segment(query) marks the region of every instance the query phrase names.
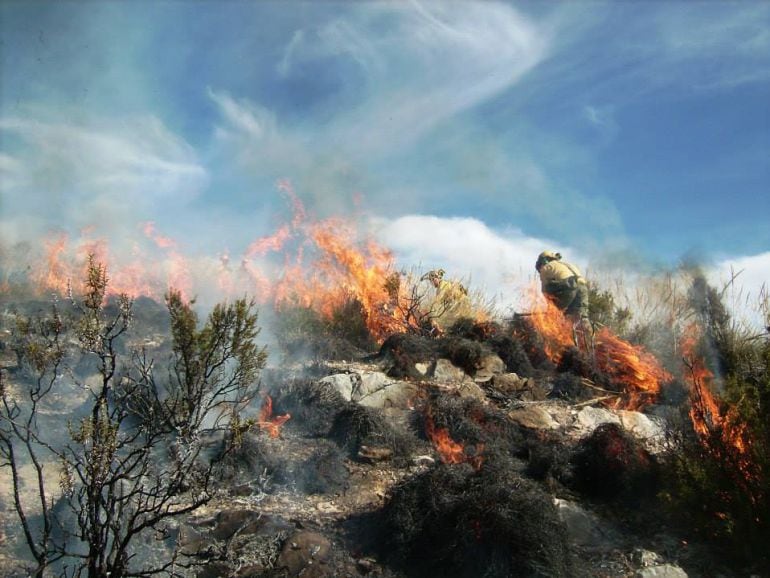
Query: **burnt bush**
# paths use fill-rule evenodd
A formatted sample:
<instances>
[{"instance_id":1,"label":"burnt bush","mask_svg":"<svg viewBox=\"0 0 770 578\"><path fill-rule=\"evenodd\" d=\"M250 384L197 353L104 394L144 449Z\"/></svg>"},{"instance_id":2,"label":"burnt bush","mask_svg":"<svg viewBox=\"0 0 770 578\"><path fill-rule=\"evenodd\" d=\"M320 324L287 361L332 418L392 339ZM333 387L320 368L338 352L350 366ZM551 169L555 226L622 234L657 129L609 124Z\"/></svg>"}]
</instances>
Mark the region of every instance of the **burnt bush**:
<instances>
[{"instance_id":1,"label":"burnt bush","mask_svg":"<svg viewBox=\"0 0 770 578\"><path fill-rule=\"evenodd\" d=\"M318 448L304 461L295 465L293 469L294 482L299 490L306 494L331 494L341 492L348 487L349 474L344 462L345 455L335 444L327 443Z\"/></svg>"},{"instance_id":2,"label":"burnt bush","mask_svg":"<svg viewBox=\"0 0 770 578\"><path fill-rule=\"evenodd\" d=\"M524 315L515 315L511 323L511 328L512 334L522 347L532 366L536 370L553 371L556 367L554 363L550 360L544 349L543 339L533 325L528 316Z\"/></svg>"},{"instance_id":3,"label":"burnt bush","mask_svg":"<svg viewBox=\"0 0 770 578\"><path fill-rule=\"evenodd\" d=\"M506 370L524 377L531 377L534 371L531 363L520 341L513 337L513 330L495 322L477 322L471 319L464 318L459 320L450 328L449 333L452 336L484 343L487 348L498 355L506 365Z\"/></svg>"},{"instance_id":4,"label":"burnt bush","mask_svg":"<svg viewBox=\"0 0 770 578\"><path fill-rule=\"evenodd\" d=\"M572 576L575 572L564 529L558 518L552 498L535 483L520 476L509 463L503 459L486 463L479 472L468 464L450 465L440 464L394 488L382 512L382 556L409 576L481 577L519 577Z\"/></svg>"},{"instance_id":5,"label":"burnt bush","mask_svg":"<svg viewBox=\"0 0 770 578\"><path fill-rule=\"evenodd\" d=\"M276 448L275 444L266 439L264 435L254 432L248 432L243 435L239 446L228 453L222 461L219 471L219 479L234 488L241 493L250 493L269 492L274 482L280 483L288 479L288 463L283 455Z\"/></svg>"},{"instance_id":6,"label":"burnt bush","mask_svg":"<svg viewBox=\"0 0 770 578\"><path fill-rule=\"evenodd\" d=\"M524 437L519 426L511 421L504 413L473 398L462 398L450 395L439 394L429 400L425 413L433 421L433 425L438 428L446 428L452 439L460 443L484 447L484 455L494 451L509 455L523 455L525 444Z\"/></svg>"},{"instance_id":7,"label":"burnt bush","mask_svg":"<svg viewBox=\"0 0 770 578\"><path fill-rule=\"evenodd\" d=\"M438 358L438 346L436 341L430 338L414 334L404 333L402 334L393 334L384 341L375 359L384 360L391 364L387 374L394 378L413 378L418 379L422 377L421 373L417 371L415 364L420 363L430 364Z\"/></svg>"},{"instance_id":8,"label":"burnt bush","mask_svg":"<svg viewBox=\"0 0 770 578\"><path fill-rule=\"evenodd\" d=\"M638 505L643 500L654 496L658 487L658 464L652 455L630 434L617 424L605 423L596 428L591 434L579 442L571 462L574 475L571 483L575 489L595 499L616 500L630 506Z\"/></svg>"},{"instance_id":9,"label":"burnt bush","mask_svg":"<svg viewBox=\"0 0 770 578\"><path fill-rule=\"evenodd\" d=\"M553 379L551 392L548 397L573 401L584 399L588 399L586 389L580 376L568 372L559 374Z\"/></svg>"},{"instance_id":10,"label":"burnt bush","mask_svg":"<svg viewBox=\"0 0 770 578\"><path fill-rule=\"evenodd\" d=\"M399 426L388 420L381 410L360 405L356 403L348 403L336 417L332 426L329 437L348 453L350 457L356 459L362 446L378 448L385 448L391 451L394 462L398 465L405 465L417 446L418 441L414 434L405 427Z\"/></svg>"},{"instance_id":11,"label":"burnt bush","mask_svg":"<svg viewBox=\"0 0 770 578\"><path fill-rule=\"evenodd\" d=\"M441 357L448 359L456 366L462 369L469 375L473 375L480 366L483 358L493 353L492 350L483 343L460 337L450 337L439 340L439 352Z\"/></svg>"},{"instance_id":12,"label":"burnt bush","mask_svg":"<svg viewBox=\"0 0 770 578\"><path fill-rule=\"evenodd\" d=\"M532 364L523 347L520 341L506 335L501 335L496 337L491 338L487 343L491 348L502 360L505 364L508 372L515 373L522 377L532 377L535 373Z\"/></svg>"},{"instance_id":13,"label":"burnt bush","mask_svg":"<svg viewBox=\"0 0 770 578\"><path fill-rule=\"evenodd\" d=\"M345 407L347 402L339 391L329 384L307 379L294 379L274 389L273 396L276 408L280 408L280 413L289 413L293 416L284 426L293 429L299 429L307 435L314 437L325 437L331 429L337 416Z\"/></svg>"},{"instance_id":14,"label":"burnt bush","mask_svg":"<svg viewBox=\"0 0 770 578\"><path fill-rule=\"evenodd\" d=\"M537 434L528 437L526 447L528 455L527 464L525 470L526 475L534 479L547 482L557 481L561 483L569 483L572 477L572 467L570 463L572 456L572 449L563 434L548 432L537 432Z\"/></svg>"}]
</instances>

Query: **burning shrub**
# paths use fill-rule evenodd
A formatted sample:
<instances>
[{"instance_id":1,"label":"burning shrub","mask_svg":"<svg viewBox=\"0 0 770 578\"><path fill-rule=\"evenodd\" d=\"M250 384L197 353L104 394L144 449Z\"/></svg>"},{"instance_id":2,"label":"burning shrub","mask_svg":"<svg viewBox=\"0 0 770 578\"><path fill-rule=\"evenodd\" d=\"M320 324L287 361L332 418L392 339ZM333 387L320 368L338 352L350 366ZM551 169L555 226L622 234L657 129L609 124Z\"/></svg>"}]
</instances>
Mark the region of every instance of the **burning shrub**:
<instances>
[{"instance_id":1,"label":"burning shrub","mask_svg":"<svg viewBox=\"0 0 770 578\"><path fill-rule=\"evenodd\" d=\"M571 485L585 494L600 499L618 499L630 505L636 505L641 499L650 497L655 494L657 488L658 472L657 463L648 451L630 434L617 424L606 423L599 426L588 436L580 441L571 462L574 474Z\"/></svg>"},{"instance_id":2,"label":"burning shrub","mask_svg":"<svg viewBox=\"0 0 770 578\"><path fill-rule=\"evenodd\" d=\"M439 394L429 400L425 416L429 416L435 428L446 428L450 437L458 443L472 445L478 449L483 447L483 455L498 452L507 455L520 455L524 447L524 438L519 427L503 413L472 398L464 398L448 395Z\"/></svg>"},{"instance_id":3,"label":"burning shrub","mask_svg":"<svg viewBox=\"0 0 770 578\"><path fill-rule=\"evenodd\" d=\"M383 555L410 576L480 577L559 576L573 576L574 570L564 529L559 520L551 497L534 482L524 479L517 473L511 462L503 459L488 463L478 472L469 464L448 465L440 464L394 488L382 512L383 534L382 541Z\"/></svg>"},{"instance_id":4,"label":"burning shrub","mask_svg":"<svg viewBox=\"0 0 770 578\"><path fill-rule=\"evenodd\" d=\"M551 371L555 369L555 365L550 359L545 350L545 341L535 327L530 318L527 314L516 314L511 322L513 335L520 344L525 352L532 366L536 369Z\"/></svg>"},{"instance_id":5,"label":"burning shrub","mask_svg":"<svg viewBox=\"0 0 770 578\"><path fill-rule=\"evenodd\" d=\"M682 429L677 433L676 450L668 457L666 496L679 523L685 520L694 531L712 540L722 556L738 563L750 564L753 571L760 574L770 571L770 559L765 546L770 540L770 417L767 409L770 405L770 340L767 335L757 335L733 322L721 301L722 295L707 284L702 275L696 273L689 296L690 305L697 324L689 327L680 344L684 362L683 381L689 386L690 408Z\"/></svg>"},{"instance_id":6,"label":"burning shrub","mask_svg":"<svg viewBox=\"0 0 770 578\"><path fill-rule=\"evenodd\" d=\"M396 464L405 464L417 446L417 440L413 434L405 428L398 427L385 418L381 410L364 406L351 402L337 415L329 435L338 445L349 452L350 457L356 458L363 446L389 449Z\"/></svg>"}]
</instances>

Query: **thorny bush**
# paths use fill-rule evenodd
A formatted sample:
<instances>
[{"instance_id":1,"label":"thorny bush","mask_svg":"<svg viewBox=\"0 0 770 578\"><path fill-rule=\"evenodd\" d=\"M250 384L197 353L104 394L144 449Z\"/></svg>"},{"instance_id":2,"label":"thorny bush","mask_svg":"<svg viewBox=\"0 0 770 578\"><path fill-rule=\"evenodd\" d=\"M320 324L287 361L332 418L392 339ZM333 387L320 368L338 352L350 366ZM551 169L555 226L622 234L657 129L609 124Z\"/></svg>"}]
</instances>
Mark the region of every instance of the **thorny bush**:
<instances>
[{"instance_id":1,"label":"thorny bush","mask_svg":"<svg viewBox=\"0 0 770 578\"><path fill-rule=\"evenodd\" d=\"M91 258L81 298L70 296L72 306L65 316L56 302L46 317L18 320L13 344L31 380L0 374L0 466L11 469L14 505L32 561L26 572L37 577L52 575L78 577L176 575L192 562L173 549L161 558L137 555L139 545L164 532L172 519L193 511L213 498L216 471L236 439L228 429L257 392L259 372L266 362L266 351L255 344L259 331L253 304L243 300L216 306L200 329L196 313L178 292L170 291L165 300L171 319L171 359L167 367L159 371L148 350L138 349L131 358L123 353L132 323L133 301L124 295L117 298L117 306L107 306L107 270ZM44 405L55 403L77 377L73 368L84 356L95 360L98 379L76 384L88 395L77 420L69 425L69 439L59 439L47 426ZM35 507L23 498L22 468L32 465ZM61 484L52 484L43 472L59 463ZM217 434L226 440L223 452L205 452Z\"/></svg>"}]
</instances>

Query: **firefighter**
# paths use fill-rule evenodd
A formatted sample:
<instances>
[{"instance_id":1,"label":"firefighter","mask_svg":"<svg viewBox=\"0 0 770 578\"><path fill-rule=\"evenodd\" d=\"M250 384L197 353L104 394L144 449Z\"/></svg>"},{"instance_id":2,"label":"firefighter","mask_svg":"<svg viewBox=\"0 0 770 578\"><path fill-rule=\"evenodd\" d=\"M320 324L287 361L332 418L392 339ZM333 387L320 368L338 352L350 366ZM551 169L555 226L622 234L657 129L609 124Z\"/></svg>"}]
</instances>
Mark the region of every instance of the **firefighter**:
<instances>
[{"instance_id":1,"label":"firefighter","mask_svg":"<svg viewBox=\"0 0 770 578\"><path fill-rule=\"evenodd\" d=\"M540 277L542 291L546 298L558 308L572 321L575 332L575 341L578 346L587 349L593 334L592 326L589 320L588 309L589 303L587 282L577 267L563 260L560 252L544 251L537 257L536 268Z\"/></svg>"},{"instance_id":2,"label":"firefighter","mask_svg":"<svg viewBox=\"0 0 770 578\"><path fill-rule=\"evenodd\" d=\"M437 291L431 305L429 315L442 333L461 317L472 317L472 309L467 289L459 282L444 279L445 271L441 269L428 271L421 279L429 281Z\"/></svg>"}]
</instances>

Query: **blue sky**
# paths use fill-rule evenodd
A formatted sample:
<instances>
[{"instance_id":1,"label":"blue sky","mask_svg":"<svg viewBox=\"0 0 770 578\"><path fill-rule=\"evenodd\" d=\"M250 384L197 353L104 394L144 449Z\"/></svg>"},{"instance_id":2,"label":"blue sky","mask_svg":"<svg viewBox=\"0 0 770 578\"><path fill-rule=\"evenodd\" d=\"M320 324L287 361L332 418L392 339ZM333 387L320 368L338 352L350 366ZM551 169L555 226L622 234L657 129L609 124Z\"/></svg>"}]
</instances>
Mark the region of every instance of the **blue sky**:
<instances>
[{"instance_id":1,"label":"blue sky","mask_svg":"<svg viewBox=\"0 0 770 578\"><path fill-rule=\"evenodd\" d=\"M457 269L494 254L490 267L505 267L504 259L528 264L545 243L572 251L581 263L618 262L672 264L688 254L715 263L754 258L754 280L767 280L770 244L770 4L766 2L534 2L530 3L328 2L3 2L0 6L0 218L3 242L9 245L49 230L76 231L91 224L117 238L135 234L136 223L150 220L195 251L241 251L254 237L270 233L287 208L274 183L290 178L300 198L319 216L354 211L353 195L363 195L363 210L401 257L430 264L466 254ZM404 234L407 223L422 232Z\"/></svg>"}]
</instances>

